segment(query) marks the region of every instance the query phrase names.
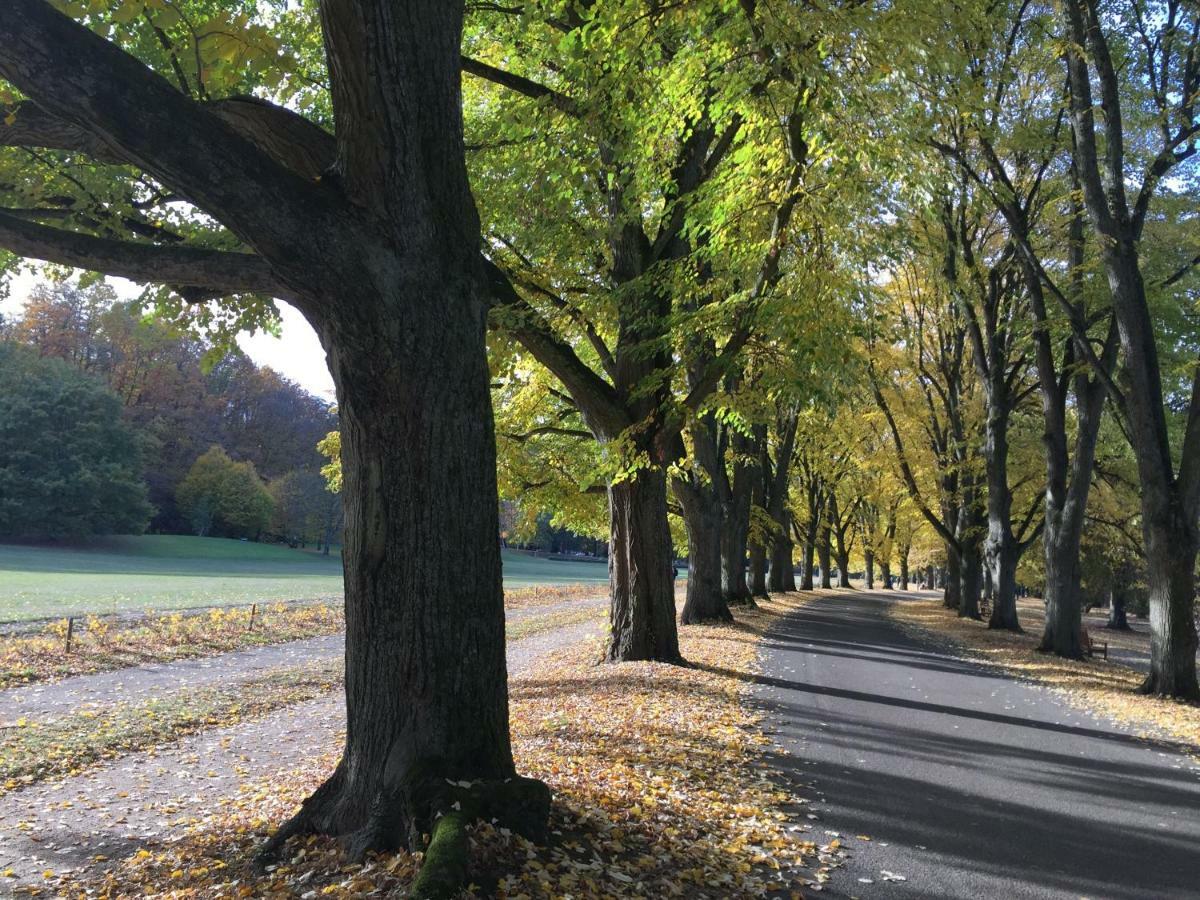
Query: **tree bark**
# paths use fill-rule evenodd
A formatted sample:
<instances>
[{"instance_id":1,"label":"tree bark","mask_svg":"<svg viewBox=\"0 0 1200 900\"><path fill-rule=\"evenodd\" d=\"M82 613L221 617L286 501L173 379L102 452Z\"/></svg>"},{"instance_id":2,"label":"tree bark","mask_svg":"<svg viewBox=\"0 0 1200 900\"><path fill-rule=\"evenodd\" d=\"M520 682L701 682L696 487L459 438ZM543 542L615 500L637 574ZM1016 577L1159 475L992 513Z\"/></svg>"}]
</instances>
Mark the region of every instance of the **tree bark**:
<instances>
[{"instance_id":1,"label":"tree bark","mask_svg":"<svg viewBox=\"0 0 1200 900\"><path fill-rule=\"evenodd\" d=\"M814 587L814 563L816 552L818 522L810 521L805 531L803 550L803 574L800 589L806 591L812 591Z\"/></svg>"},{"instance_id":2,"label":"tree bark","mask_svg":"<svg viewBox=\"0 0 1200 900\"><path fill-rule=\"evenodd\" d=\"M790 526L787 531L777 534L772 544L769 578L769 590L775 592L794 592L796 588L794 573L794 564L792 554L794 546L789 534ZM787 515L785 511L784 516L786 521Z\"/></svg>"},{"instance_id":3,"label":"tree bark","mask_svg":"<svg viewBox=\"0 0 1200 900\"><path fill-rule=\"evenodd\" d=\"M831 531L826 524L822 529L817 544L817 551L820 568L820 586L824 589L832 588L831 573Z\"/></svg>"},{"instance_id":4,"label":"tree bark","mask_svg":"<svg viewBox=\"0 0 1200 900\"><path fill-rule=\"evenodd\" d=\"M672 549L667 517L666 477L660 468L644 468L626 480L609 484L610 536L609 570L610 582L610 642L607 654L608 661L653 661L681 663L675 619Z\"/></svg>"},{"instance_id":5,"label":"tree bark","mask_svg":"<svg viewBox=\"0 0 1200 900\"><path fill-rule=\"evenodd\" d=\"M901 591L909 591L909 558L910 550L907 546L901 549L900 558L900 573Z\"/></svg>"},{"instance_id":6,"label":"tree bark","mask_svg":"<svg viewBox=\"0 0 1200 900\"><path fill-rule=\"evenodd\" d=\"M947 561L945 574L943 580L943 604L945 608L957 610L960 608L962 595L961 562L959 550L956 546L946 543L946 557Z\"/></svg>"},{"instance_id":7,"label":"tree bark","mask_svg":"<svg viewBox=\"0 0 1200 900\"><path fill-rule=\"evenodd\" d=\"M868 549L864 552L865 564L865 569L866 589L873 590L875 586L874 568L875 560L873 551Z\"/></svg>"},{"instance_id":8,"label":"tree bark","mask_svg":"<svg viewBox=\"0 0 1200 900\"><path fill-rule=\"evenodd\" d=\"M709 486L690 479L676 478L671 485L680 505L687 532L689 553L686 598L680 620L681 624L688 625L719 621L727 622L733 619L722 591L722 537L720 505Z\"/></svg>"},{"instance_id":9,"label":"tree bark","mask_svg":"<svg viewBox=\"0 0 1200 900\"><path fill-rule=\"evenodd\" d=\"M1195 570L1196 558L1195 523L1181 515L1175 506L1165 516L1144 522L1143 529L1146 541L1151 635L1151 673L1139 689L1141 693L1187 699L1199 699L1196 668L1197 636L1193 614L1195 602ZM1143 495L1143 509L1147 505Z\"/></svg>"},{"instance_id":10,"label":"tree bark","mask_svg":"<svg viewBox=\"0 0 1200 900\"><path fill-rule=\"evenodd\" d=\"M983 570L983 562L978 546L968 540L963 542L959 563L960 592L959 596L958 615L963 618L980 619L979 603Z\"/></svg>"},{"instance_id":11,"label":"tree bark","mask_svg":"<svg viewBox=\"0 0 1200 900\"><path fill-rule=\"evenodd\" d=\"M767 579L767 556L765 548L756 543L751 543L749 551L750 588L753 597L760 598L768 598Z\"/></svg>"},{"instance_id":12,"label":"tree bark","mask_svg":"<svg viewBox=\"0 0 1200 900\"><path fill-rule=\"evenodd\" d=\"M753 483L758 474L753 458L753 447L751 439L737 431L731 431L730 444L735 456L727 507L722 510L722 569L721 574L722 592L728 604L754 604L747 581L747 566L746 562Z\"/></svg>"}]
</instances>

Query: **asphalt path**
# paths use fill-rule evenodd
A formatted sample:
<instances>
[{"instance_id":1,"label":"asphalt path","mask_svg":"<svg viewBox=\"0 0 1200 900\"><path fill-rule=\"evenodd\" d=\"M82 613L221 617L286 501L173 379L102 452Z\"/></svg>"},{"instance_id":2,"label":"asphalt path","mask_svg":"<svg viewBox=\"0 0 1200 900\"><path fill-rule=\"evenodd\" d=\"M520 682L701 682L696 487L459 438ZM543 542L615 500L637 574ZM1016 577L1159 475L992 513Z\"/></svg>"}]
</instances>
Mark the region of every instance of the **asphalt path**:
<instances>
[{"instance_id":1,"label":"asphalt path","mask_svg":"<svg viewBox=\"0 0 1200 900\"><path fill-rule=\"evenodd\" d=\"M809 801L793 808L797 820L823 842L836 838L849 853L847 864L831 872L822 896L873 898L1053 898L1057 900L1168 900L1200 897L1200 765L1175 747L1145 743L1122 726L1072 706L1064 695L959 658L933 640L915 638L886 617L887 603L905 601L905 596L847 592L824 597L784 620L762 644L758 699L765 711L779 779Z\"/></svg>"}]
</instances>

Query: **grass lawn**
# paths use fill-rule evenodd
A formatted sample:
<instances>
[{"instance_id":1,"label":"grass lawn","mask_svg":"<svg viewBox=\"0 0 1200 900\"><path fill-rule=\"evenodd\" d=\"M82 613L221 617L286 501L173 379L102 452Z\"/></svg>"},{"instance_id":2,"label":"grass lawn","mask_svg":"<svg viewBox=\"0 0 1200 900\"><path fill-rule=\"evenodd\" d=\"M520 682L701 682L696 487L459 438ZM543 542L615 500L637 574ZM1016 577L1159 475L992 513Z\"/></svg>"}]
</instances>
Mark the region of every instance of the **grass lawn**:
<instances>
[{"instance_id":1,"label":"grass lawn","mask_svg":"<svg viewBox=\"0 0 1200 900\"><path fill-rule=\"evenodd\" d=\"M150 535L99 539L79 546L44 546L0 544L0 622L71 615L102 614L122 611L340 597L342 593L341 559L280 546L213 538ZM607 582L607 568L603 564L539 559L504 550L505 585L514 588L535 585Z\"/></svg>"}]
</instances>

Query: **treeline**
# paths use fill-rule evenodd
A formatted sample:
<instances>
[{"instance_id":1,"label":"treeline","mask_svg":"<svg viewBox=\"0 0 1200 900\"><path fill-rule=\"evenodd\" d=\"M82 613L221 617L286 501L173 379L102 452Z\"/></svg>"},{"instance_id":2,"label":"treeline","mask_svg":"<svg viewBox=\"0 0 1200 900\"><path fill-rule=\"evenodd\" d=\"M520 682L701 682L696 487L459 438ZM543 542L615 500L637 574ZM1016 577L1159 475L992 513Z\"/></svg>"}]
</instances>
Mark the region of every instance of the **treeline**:
<instances>
[{"instance_id":1,"label":"treeline","mask_svg":"<svg viewBox=\"0 0 1200 900\"><path fill-rule=\"evenodd\" d=\"M6 386L0 438L0 475L6 487L0 494L0 535L7 537L77 537L100 533L151 531L327 543L336 540L341 524L340 500L329 492L319 468L327 461L316 445L337 427L337 416L329 404L237 351L219 354L209 342L156 318L142 316L135 302L120 301L103 283L84 287L67 282L34 286L20 315L0 321L0 374Z\"/></svg>"}]
</instances>

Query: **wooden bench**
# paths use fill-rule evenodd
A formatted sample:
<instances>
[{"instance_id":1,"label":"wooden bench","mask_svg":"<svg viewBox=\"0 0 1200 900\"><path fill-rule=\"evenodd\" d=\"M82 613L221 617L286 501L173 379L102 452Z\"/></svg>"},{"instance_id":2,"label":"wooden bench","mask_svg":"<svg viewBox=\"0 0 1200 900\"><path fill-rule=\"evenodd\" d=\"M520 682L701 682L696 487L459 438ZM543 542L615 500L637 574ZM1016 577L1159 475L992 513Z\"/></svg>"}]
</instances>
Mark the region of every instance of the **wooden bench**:
<instances>
[{"instance_id":1,"label":"wooden bench","mask_svg":"<svg viewBox=\"0 0 1200 900\"><path fill-rule=\"evenodd\" d=\"M1087 627L1081 628L1081 640L1084 652L1090 657L1094 658L1098 646L1104 659L1108 659L1108 641L1093 641Z\"/></svg>"}]
</instances>

